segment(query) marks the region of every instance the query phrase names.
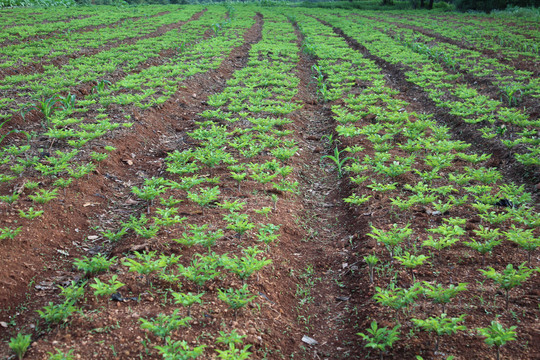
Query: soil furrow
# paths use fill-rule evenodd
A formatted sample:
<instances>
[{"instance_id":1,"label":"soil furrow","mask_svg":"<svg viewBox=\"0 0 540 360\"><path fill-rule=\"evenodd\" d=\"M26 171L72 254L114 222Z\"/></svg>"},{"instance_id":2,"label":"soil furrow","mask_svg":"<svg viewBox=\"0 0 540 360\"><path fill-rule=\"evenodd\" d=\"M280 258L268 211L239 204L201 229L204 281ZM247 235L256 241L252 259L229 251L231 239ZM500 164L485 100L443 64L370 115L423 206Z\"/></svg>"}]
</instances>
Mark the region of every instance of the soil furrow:
<instances>
[{"instance_id":1,"label":"soil furrow","mask_svg":"<svg viewBox=\"0 0 540 360\"><path fill-rule=\"evenodd\" d=\"M307 235L297 247L296 251L299 259L297 267L300 271L314 270L310 277L314 284L310 294L311 301L298 297L299 303L296 309L298 324L305 329L303 334L316 340L319 344L313 347L307 346L299 353L306 358L322 358L347 359L360 357L364 352L356 345L355 331L358 319L352 316L355 287L349 283L350 277L345 276L350 270L347 265L354 262L351 245L356 233L364 228L359 224L351 225L349 212L342 199L350 195L346 181L338 178L335 169L322 159L322 156L332 154L337 143L331 143L324 139L336 137L335 130L336 123L332 116L331 103L320 102L316 96L316 88L312 78L312 66L316 64L316 59L302 53L297 69L297 73L300 80L299 90L295 99L304 102L304 107L291 115L302 151L296 161L300 176L303 196L301 210L298 216ZM301 34L297 31L298 38L303 40Z\"/></svg>"},{"instance_id":2,"label":"soil furrow","mask_svg":"<svg viewBox=\"0 0 540 360\"><path fill-rule=\"evenodd\" d=\"M536 184L540 183L540 174L537 167L526 166L516 161L512 153L497 139L485 139L480 137L478 129L482 126L475 124L466 124L459 117L449 114L446 109L439 107L430 99L428 94L419 87L407 81L404 74L407 70L406 66L393 64L370 53L367 48L347 35L340 29L323 20L317 19L322 23L333 28L334 32L345 39L351 48L361 52L363 56L375 62L382 70L390 85L405 95L413 111L432 113L437 121L442 125L448 125L451 129L454 138L471 144L474 151L493 154L488 166L496 166L506 178L520 184L524 184L529 192L534 193Z\"/></svg>"}]
</instances>

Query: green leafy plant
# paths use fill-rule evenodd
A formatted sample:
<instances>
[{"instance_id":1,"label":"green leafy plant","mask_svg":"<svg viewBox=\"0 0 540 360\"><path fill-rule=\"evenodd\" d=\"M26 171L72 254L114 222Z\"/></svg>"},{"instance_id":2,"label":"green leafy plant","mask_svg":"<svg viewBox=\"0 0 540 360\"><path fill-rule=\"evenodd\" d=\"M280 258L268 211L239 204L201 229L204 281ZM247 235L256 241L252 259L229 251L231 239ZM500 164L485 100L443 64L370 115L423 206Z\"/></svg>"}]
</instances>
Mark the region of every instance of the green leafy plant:
<instances>
[{"instance_id":1,"label":"green leafy plant","mask_svg":"<svg viewBox=\"0 0 540 360\"><path fill-rule=\"evenodd\" d=\"M534 251L540 246L540 237L534 237L533 230L531 229L525 230L517 228L513 224L512 227L509 231L505 232L508 240L517 244L521 248L527 251L528 259L528 263L531 264L531 256Z\"/></svg>"},{"instance_id":2,"label":"green leafy plant","mask_svg":"<svg viewBox=\"0 0 540 360\"><path fill-rule=\"evenodd\" d=\"M119 288L124 287L122 286L126 285L117 280L118 279L117 275L114 275L109 279L108 283L103 282L97 278L95 278L95 283L90 285L94 290L94 296L103 296L109 298L113 294L117 292ZM107 301L107 308L109 305L109 301Z\"/></svg>"},{"instance_id":3,"label":"green leafy plant","mask_svg":"<svg viewBox=\"0 0 540 360\"><path fill-rule=\"evenodd\" d=\"M67 300L63 303L55 305L51 302L41 310L37 310L41 318L42 318L48 323L58 323L65 322L70 315L78 309L73 305L72 301Z\"/></svg>"},{"instance_id":4,"label":"green leafy plant","mask_svg":"<svg viewBox=\"0 0 540 360\"><path fill-rule=\"evenodd\" d=\"M457 333L458 331L462 331L466 330L466 327L462 325L458 325L458 323L463 322L466 315L462 315L456 318L447 318L445 313L444 313L437 317L430 317L424 320L422 319L412 319L411 321L418 327L424 330L424 331L433 332L437 335L435 341L435 352L438 352L439 346L439 338L443 335L448 335Z\"/></svg>"},{"instance_id":5,"label":"green leafy plant","mask_svg":"<svg viewBox=\"0 0 540 360\"><path fill-rule=\"evenodd\" d=\"M247 345L240 349L236 348L234 344L230 343L229 344L229 348L225 350L216 349L217 354L218 352L218 357L219 359L228 360L242 360L249 359L252 353L247 350L251 347L251 345Z\"/></svg>"},{"instance_id":6,"label":"green leafy plant","mask_svg":"<svg viewBox=\"0 0 540 360\"><path fill-rule=\"evenodd\" d=\"M44 211L42 210L34 210L33 206L32 208L31 206L26 212L22 210L19 210L19 215L24 218L29 219L33 219L42 215Z\"/></svg>"},{"instance_id":7,"label":"green leafy plant","mask_svg":"<svg viewBox=\"0 0 540 360\"><path fill-rule=\"evenodd\" d=\"M251 296L251 294L246 283L240 289L236 289L230 288L224 291L218 288L218 298L222 301L226 303L230 308L234 310L235 318L237 314L237 310L245 306L253 300L256 296Z\"/></svg>"},{"instance_id":8,"label":"green leafy plant","mask_svg":"<svg viewBox=\"0 0 540 360\"><path fill-rule=\"evenodd\" d=\"M71 94L64 96L58 96L57 100L60 104L60 108L64 110L65 111L72 111L75 109L76 97L75 95Z\"/></svg>"},{"instance_id":9,"label":"green leafy plant","mask_svg":"<svg viewBox=\"0 0 540 360\"><path fill-rule=\"evenodd\" d=\"M206 189L201 189L198 193L196 192L187 191L187 197L192 201L196 203L202 207L204 216L204 208L217 201L220 191L218 186L212 188Z\"/></svg>"},{"instance_id":10,"label":"green leafy plant","mask_svg":"<svg viewBox=\"0 0 540 360\"><path fill-rule=\"evenodd\" d=\"M379 328L376 321L372 321L371 326L366 332L368 334L361 333L357 333L360 337L367 342L365 346L367 348L371 348L377 350L379 350L380 358L382 360L384 352L387 347L392 347L393 343L399 340L399 332L400 324L396 325L393 329L389 329L386 327Z\"/></svg>"},{"instance_id":11,"label":"green leafy plant","mask_svg":"<svg viewBox=\"0 0 540 360\"><path fill-rule=\"evenodd\" d=\"M334 150L334 155L326 155L321 158L322 159L328 158L329 159L333 162L336 167L338 174L338 178L342 178L343 174L343 169L345 162L352 159L351 157L344 157L342 160L340 157L343 152L345 152L345 150L339 151L340 150L336 147Z\"/></svg>"},{"instance_id":12,"label":"green leafy plant","mask_svg":"<svg viewBox=\"0 0 540 360\"><path fill-rule=\"evenodd\" d=\"M209 249L216 243L216 241L224 236L224 232L220 229L213 231L208 230L210 224L205 224L200 226L189 224L189 233L183 233L182 238L173 240L185 246L201 245Z\"/></svg>"},{"instance_id":13,"label":"green leafy plant","mask_svg":"<svg viewBox=\"0 0 540 360\"><path fill-rule=\"evenodd\" d=\"M74 281L72 281L70 285L65 287L58 285L58 287L61 291L60 296L64 297L67 301L74 303L76 303L80 298L84 296L84 287L86 286L87 282L86 280L78 284Z\"/></svg>"},{"instance_id":14,"label":"green leafy plant","mask_svg":"<svg viewBox=\"0 0 540 360\"><path fill-rule=\"evenodd\" d=\"M172 294L175 300L175 303L183 306L188 308L188 316L192 315L191 314L191 306L196 303L198 304L202 304L202 297L205 293L204 292L197 294L192 294L191 292L185 293L181 293L173 292Z\"/></svg>"},{"instance_id":15,"label":"green leafy plant","mask_svg":"<svg viewBox=\"0 0 540 360\"><path fill-rule=\"evenodd\" d=\"M242 236L245 232L254 228L256 224L249 222L249 214L242 214L233 212L224 216L224 220L226 220L228 224L226 228L232 230L236 232L239 240L240 240Z\"/></svg>"},{"instance_id":16,"label":"green leafy plant","mask_svg":"<svg viewBox=\"0 0 540 360\"><path fill-rule=\"evenodd\" d=\"M17 227L19 228L12 229L8 227L4 227L6 228L0 228L0 240L9 239L13 240L21 231L22 229L22 227Z\"/></svg>"},{"instance_id":17,"label":"green leafy plant","mask_svg":"<svg viewBox=\"0 0 540 360\"><path fill-rule=\"evenodd\" d=\"M100 272L107 271L111 265L115 263L118 257L113 257L107 260L104 254L99 254L89 259L87 256L86 256L81 259L75 259L73 263L77 269L83 271L85 274L87 276L96 274Z\"/></svg>"},{"instance_id":18,"label":"green leafy plant","mask_svg":"<svg viewBox=\"0 0 540 360\"><path fill-rule=\"evenodd\" d=\"M394 249L406 239L408 239L412 233L412 229L409 228L410 224L403 226L394 223L392 228L386 231L376 228L372 226L372 233L367 234L367 235L384 244L390 252L390 256L394 257Z\"/></svg>"},{"instance_id":19,"label":"green leafy plant","mask_svg":"<svg viewBox=\"0 0 540 360\"><path fill-rule=\"evenodd\" d=\"M246 256L242 257L232 256L234 257L229 257L226 255L222 256L221 261L222 266L226 269L236 274L239 278L245 282L246 279L254 273L260 270L265 266L273 262L269 259L264 258L259 261L256 257L258 251L250 254L248 251L244 250Z\"/></svg>"},{"instance_id":20,"label":"green leafy plant","mask_svg":"<svg viewBox=\"0 0 540 360\"><path fill-rule=\"evenodd\" d=\"M226 331L219 331L220 337L219 335L216 339L216 343L221 343L226 345L235 344L241 344L243 340L248 335L240 335L235 328L229 333L224 332Z\"/></svg>"},{"instance_id":21,"label":"green leafy plant","mask_svg":"<svg viewBox=\"0 0 540 360\"><path fill-rule=\"evenodd\" d=\"M214 278L220 274L216 271L217 263L217 259L211 256L206 256L198 255L197 258L193 259L190 266L184 266L180 264L178 267L179 273L188 280L192 281L194 283L199 287L203 286L206 282Z\"/></svg>"},{"instance_id":22,"label":"green leafy plant","mask_svg":"<svg viewBox=\"0 0 540 360\"><path fill-rule=\"evenodd\" d=\"M254 211L258 214L264 215L268 220L268 215L272 210L272 208L270 207L264 207L260 209L255 209Z\"/></svg>"},{"instance_id":23,"label":"green leafy plant","mask_svg":"<svg viewBox=\"0 0 540 360\"><path fill-rule=\"evenodd\" d=\"M49 98L42 97L38 102L38 103L31 106L25 110L21 113L24 120L27 113L33 110L37 110L41 111L45 118L43 123L43 127L48 128L50 127L50 122L52 115L54 111L62 108L57 104L60 99L56 95Z\"/></svg>"},{"instance_id":24,"label":"green leafy plant","mask_svg":"<svg viewBox=\"0 0 540 360\"><path fill-rule=\"evenodd\" d=\"M75 358L73 355L74 350L72 349L65 353L58 349L54 349L57 351L54 354L50 352L47 353L49 356L48 360L74 360Z\"/></svg>"},{"instance_id":25,"label":"green leafy plant","mask_svg":"<svg viewBox=\"0 0 540 360\"><path fill-rule=\"evenodd\" d=\"M374 268L377 263L379 260L379 259L375 254L371 254L369 255L364 257L364 259L368 265L370 282L373 283L374 281Z\"/></svg>"},{"instance_id":26,"label":"green leafy plant","mask_svg":"<svg viewBox=\"0 0 540 360\"><path fill-rule=\"evenodd\" d=\"M35 202L40 204L44 204L56 198L58 194L58 189L47 190L45 189L40 189L35 193L27 196Z\"/></svg>"},{"instance_id":27,"label":"green leafy plant","mask_svg":"<svg viewBox=\"0 0 540 360\"><path fill-rule=\"evenodd\" d=\"M516 270L512 264L508 264L506 268L501 272L497 272L493 267L488 267L488 270L479 269L480 272L486 277L492 280L498 284L505 292L505 296L506 304L505 308L508 310L509 300L509 291L515 287L519 286L529 278L534 270L529 268L525 266L525 263L521 263Z\"/></svg>"},{"instance_id":28,"label":"green leafy plant","mask_svg":"<svg viewBox=\"0 0 540 360\"><path fill-rule=\"evenodd\" d=\"M170 360L183 360L194 359L202 355L207 345L202 345L190 348L188 344L185 340L177 341L173 341L170 337L166 337L166 344L162 346L154 346L163 357L163 359Z\"/></svg>"},{"instance_id":29,"label":"green leafy plant","mask_svg":"<svg viewBox=\"0 0 540 360\"><path fill-rule=\"evenodd\" d=\"M363 204L368 201L373 196L368 196L362 195L364 196L358 196L358 195L353 193L353 194L348 197L343 199L343 201L347 203L356 205L358 206Z\"/></svg>"},{"instance_id":30,"label":"green leafy plant","mask_svg":"<svg viewBox=\"0 0 540 360\"><path fill-rule=\"evenodd\" d=\"M129 272L136 272L144 276L146 280L146 284L149 285L150 283L150 274L160 269L165 268L167 264L160 259L156 259L156 251L148 252L137 252L137 250L134 254L137 260L130 258L125 258L122 262L123 265L129 268Z\"/></svg>"},{"instance_id":31,"label":"green leafy plant","mask_svg":"<svg viewBox=\"0 0 540 360\"><path fill-rule=\"evenodd\" d=\"M433 285L429 283L424 281L424 288L423 292L425 296L431 299L434 303L442 305L442 312L446 314L446 305L456 296L461 292L467 290L467 283L460 283L456 286L452 284L445 288L442 284L437 284L437 283Z\"/></svg>"},{"instance_id":32,"label":"green leafy plant","mask_svg":"<svg viewBox=\"0 0 540 360\"><path fill-rule=\"evenodd\" d=\"M414 303L418 297L418 296L423 290L420 284L416 283L408 289L397 287L394 283L390 283L387 289L383 289L379 287L375 287L376 293L373 297L374 300L384 306L387 306L395 310L396 317L399 321L399 311L403 309L408 309L410 305Z\"/></svg>"},{"instance_id":33,"label":"green leafy plant","mask_svg":"<svg viewBox=\"0 0 540 360\"><path fill-rule=\"evenodd\" d=\"M422 255L416 255L412 254L407 251L403 255L399 256L394 256L395 259L399 261L402 265L409 269L412 281L416 280L415 279L413 270L417 267L424 264L424 263L429 257L426 256L421 254Z\"/></svg>"},{"instance_id":34,"label":"green leafy plant","mask_svg":"<svg viewBox=\"0 0 540 360\"><path fill-rule=\"evenodd\" d=\"M18 197L19 199L20 194L16 193L14 193L10 195L1 195L0 197L0 201L8 204L12 204L17 201Z\"/></svg>"},{"instance_id":35,"label":"green leafy plant","mask_svg":"<svg viewBox=\"0 0 540 360\"><path fill-rule=\"evenodd\" d=\"M493 248L501 244L502 240L498 239L501 235L498 229L494 229L484 228L481 224L478 230L474 230L475 233L483 239L483 241L476 240L471 238L470 241L464 241L463 243L467 246L479 252L482 256L482 264L484 267L485 261L485 255L492 252Z\"/></svg>"},{"instance_id":36,"label":"green leafy plant","mask_svg":"<svg viewBox=\"0 0 540 360\"><path fill-rule=\"evenodd\" d=\"M141 329L147 329L155 335L163 339L164 339L170 335L171 331L175 330L182 326L183 327L189 327L189 322L193 319L190 317L181 317L179 314L179 309L175 309L172 314L168 315L160 314L154 319L147 320L143 318L138 319L141 323Z\"/></svg>"},{"instance_id":37,"label":"green leafy plant","mask_svg":"<svg viewBox=\"0 0 540 360\"><path fill-rule=\"evenodd\" d=\"M17 337L13 338L10 339L9 346L11 350L15 353L19 360L22 360L31 342L31 336L29 335L24 335L18 332Z\"/></svg>"},{"instance_id":38,"label":"green leafy plant","mask_svg":"<svg viewBox=\"0 0 540 360\"><path fill-rule=\"evenodd\" d=\"M268 245L272 242L276 241L279 237L279 233L275 233L280 230L280 226L270 223L265 225L264 225L260 228L258 233L256 234L257 240L263 242L267 245Z\"/></svg>"},{"instance_id":39,"label":"green leafy plant","mask_svg":"<svg viewBox=\"0 0 540 360\"><path fill-rule=\"evenodd\" d=\"M500 348L506 344L507 342L516 340L516 331L517 326L512 326L506 329L497 321L492 321L490 326L483 328L477 328L478 333L485 338L486 344L490 346L495 346L497 351L496 355L496 359L499 360L500 358Z\"/></svg>"}]
</instances>

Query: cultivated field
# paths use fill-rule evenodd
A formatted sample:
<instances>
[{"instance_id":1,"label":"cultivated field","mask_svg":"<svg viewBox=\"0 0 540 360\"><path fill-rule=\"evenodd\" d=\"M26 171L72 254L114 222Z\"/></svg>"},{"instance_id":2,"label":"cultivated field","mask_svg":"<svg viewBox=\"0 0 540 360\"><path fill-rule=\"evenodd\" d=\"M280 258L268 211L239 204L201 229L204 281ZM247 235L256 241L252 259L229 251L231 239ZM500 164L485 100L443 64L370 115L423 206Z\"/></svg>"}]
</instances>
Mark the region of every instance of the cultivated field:
<instances>
[{"instance_id":1,"label":"cultivated field","mask_svg":"<svg viewBox=\"0 0 540 360\"><path fill-rule=\"evenodd\" d=\"M378 359L540 359L540 221L538 201L540 189L540 31L535 21L435 12L373 12L231 4L0 10L0 233L0 358L57 359Z\"/></svg>"}]
</instances>

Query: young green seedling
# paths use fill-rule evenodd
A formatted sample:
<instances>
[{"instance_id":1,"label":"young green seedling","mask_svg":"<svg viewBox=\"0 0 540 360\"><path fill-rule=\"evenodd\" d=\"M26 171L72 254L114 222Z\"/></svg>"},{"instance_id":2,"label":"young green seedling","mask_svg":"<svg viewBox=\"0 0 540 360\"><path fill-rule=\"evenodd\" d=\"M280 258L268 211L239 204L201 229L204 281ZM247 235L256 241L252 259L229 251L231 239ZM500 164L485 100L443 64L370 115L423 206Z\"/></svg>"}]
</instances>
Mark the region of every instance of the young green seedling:
<instances>
[{"instance_id":1,"label":"young green seedling","mask_svg":"<svg viewBox=\"0 0 540 360\"><path fill-rule=\"evenodd\" d=\"M412 254L407 251L401 256L394 256L395 259L399 261L402 265L409 269L410 275L413 282L415 281L414 271L413 270L417 267L423 265L424 263L429 257L428 257L424 255L416 255Z\"/></svg>"},{"instance_id":2,"label":"young green seedling","mask_svg":"<svg viewBox=\"0 0 540 360\"><path fill-rule=\"evenodd\" d=\"M369 255L364 257L364 259L366 262L368 266L369 270L369 274L370 282L373 283L374 281L374 274L373 276L375 266L379 259L375 254L371 254Z\"/></svg>"},{"instance_id":3,"label":"young green seedling","mask_svg":"<svg viewBox=\"0 0 540 360\"><path fill-rule=\"evenodd\" d=\"M458 325L458 323L463 322L466 315L464 314L456 318L447 318L445 313L444 313L437 317L431 317L425 320L421 319L412 319L412 322L417 326L425 331L431 332L435 332L437 336L435 342L435 353L439 352L438 351L439 345L439 340L440 336L454 334L460 331L466 330L466 327L462 325Z\"/></svg>"},{"instance_id":4,"label":"young green seedling","mask_svg":"<svg viewBox=\"0 0 540 360\"><path fill-rule=\"evenodd\" d=\"M181 317L179 314L179 309L175 309L171 315L160 314L154 319L147 320L143 318L138 319L141 323L141 329L147 329L155 335L163 339L169 336L172 331L176 330L180 327L189 327L189 322L193 319L190 317Z\"/></svg>"},{"instance_id":5,"label":"young green seedling","mask_svg":"<svg viewBox=\"0 0 540 360\"><path fill-rule=\"evenodd\" d=\"M404 226L398 226L398 224L394 224L392 228L386 231L378 229L372 226L372 233L368 234L367 235L384 244L390 252L390 256L394 256L394 249L406 239L408 239L412 233L412 229L409 228L410 223Z\"/></svg>"},{"instance_id":6,"label":"young green seedling","mask_svg":"<svg viewBox=\"0 0 540 360\"><path fill-rule=\"evenodd\" d=\"M73 263L77 269L83 271L87 277L91 275L97 274L97 273L109 270L110 266L115 263L116 263L117 257L112 257L111 259L107 260L103 254L99 254L91 258L86 257L86 256L81 259L75 259Z\"/></svg>"},{"instance_id":7,"label":"young green seedling","mask_svg":"<svg viewBox=\"0 0 540 360\"><path fill-rule=\"evenodd\" d=\"M191 292L185 293L181 293L173 292L172 294L175 300L175 303L183 306L188 308L188 316L192 315L191 314L191 306L196 303L198 304L202 304L202 297L205 293L203 292L199 294L192 294Z\"/></svg>"},{"instance_id":8,"label":"young green seedling","mask_svg":"<svg viewBox=\"0 0 540 360\"><path fill-rule=\"evenodd\" d=\"M350 157L346 157L342 159L340 159L341 154L346 151L345 150L339 151L337 147L334 150L334 155L328 155L322 156L321 160L327 158L334 162L335 165L338 172L338 178L341 178L343 175L343 167L345 162L354 158Z\"/></svg>"},{"instance_id":9,"label":"young green seedling","mask_svg":"<svg viewBox=\"0 0 540 360\"><path fill-rule=\"evenodd\" d=\"M497 272L494 268L490 267L486 270L480 269L479 270L483 275L499 284L500 288L505 291L505 295L506 305L505 307L508 311L509 299L509 291L515 287L519 286L529 278L534 270L535 269L530 269L525 266L525 263L523 263L515 270L512 264L508 264L506 268L501 272Z\"/></svg>"},{"instance_id":10,"label":"young green seedling","mask_svg":"<svg viewBox=\"0 0 540 360\"><path fill-rule=\"evenodd\" d=\"M461 292L467 290L467 283L459 283L456 287L452 284L446 288L441 284L437 284L433 285L429 283L424 281L424 295L431 299L434 303L442 305L442 312L446 314L446 304L450 302L453 297L457 296Z\"/></svg>"},{"instance_id":11,"label":"young green seedling","mask_svg":"<svg viewBox=\"0 0 540 360\"><path fill-rule=\"evenodd\" d=\"M531 261L532 254L540 245L540 237L534 237L533 230L531 229L525 230L517 228L513 224L511 229L505 233L508 239L509 240L517 244L521 248L527 251L528 257L528 262L530 265Z\"/></svg>"},{"instance_id":12,"label":"young green seedling","mask_svg":"<svg viewBox=\"0 0 540 360\"><path fill-rule=\"evenodd\" d=\"M226 303L230 308L234 310L235 319L237 315L237 310L245 306L253 300L256 296L250 296L251 294L246 283L242 288L238 289L229 288L225 291L218 289L218 298L222 301Z\"/></svg>"},{"instance_id":13,"label":"young green seedling","mask_svg":"<svg viewBox=\"0 0 540 360\"><path fill-rule=\"evenodd\" d=\"M29 335L24 335L18 332L17 337L13 338L10 339L9 346L11 350L15 353L19 360L22 360L31 342L31 336Z\"/></svg>"},{"instance_id":14,"label":"young green seedling","mask_svg":"<svg viewBox=\"0 0 540 360\"><path fill-rule=\"evenodd\" d=\"M188 344L185 340L177 341L173 341L170 337L166 337L165 345L161 346L155 346L159 353L162 355L163 359L194 359L202 355L207 345L202 345L192 348L190 348Z\"/></svg>"},{"instance_id":15,"label":"young green seedling","mask_svg":"<svg viewBox=\"0 0 540 360\"><path fill-rule=\"evenodd\" d=\"M367 330L367 334L361 333L356 334L360 336L367 342L365 346L367 348L371 348L379 350L380 358L382 360L384 352L387 347L392 347L393 343L400 339L398 338L400 325L396 325L393 329L389 329L386 327L379 328L377 322L373 321L370 328Z\"/></svg>"},{"instance_id":16,"label":"young green seedling","mask_svg":"<svg viewBox=\"0 0 540 360\"><path fill-rule=\"evenodd\" d=\"M102 282L97 278L95 278L95 284L89 284L94 290L94 297L102 296L107 297L107 308L109 308L109 300L110 296L117 292L119 288L124 287L122 286L126 285L117 280L118 276L117 275L113 275L108 283Z\"/></svg>"},{"instance_id":17,"label":"young green seedling","mask_svg":"<svg viewBox=\"0 0 540 360\"><path fill-rule=\"evenodd\" d=\"M394 283L390 283L387 289L383 289L379 287L375 287L376 293L373 297L374 300L384 306L387 306L395 310L396 319L399 321L399 310L406 309L408 310L410 305L415 302L419 295L423 290L420 284L416 283L408 289L397 287Z\"/></svg>"},{"instance_id":18,"label":"young green seedling","mask_svg":"<svg viewBox=\"0 0 540 360\"><path fill-rule=\"evenodd\" d=\"M497 351L496 355L496 359L500 360L500 348L510 341L516 340L516 331L517 326L512 326L507 329L503 328L501 324L496 321L492 321L490 326L483 328L477 328L478 333L486 338L485 341L487 345L491 346L495 346Z\"/></svg>"}]
</instances>

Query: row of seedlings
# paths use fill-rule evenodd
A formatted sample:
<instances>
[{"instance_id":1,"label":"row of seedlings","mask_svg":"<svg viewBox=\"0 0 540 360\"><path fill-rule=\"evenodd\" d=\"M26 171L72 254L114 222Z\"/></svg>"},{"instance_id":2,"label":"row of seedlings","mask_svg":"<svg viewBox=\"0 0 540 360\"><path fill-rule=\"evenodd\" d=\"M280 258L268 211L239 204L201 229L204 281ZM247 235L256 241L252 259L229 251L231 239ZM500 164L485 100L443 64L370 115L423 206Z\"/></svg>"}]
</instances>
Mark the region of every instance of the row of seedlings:
<instances>
[{"instance_id":1,"label":"row of seedlings","mask_svg":"<svg viewBox=\"0 0 540 360\"><path fill-rule=\"evenodd\" d=\"M39 23L60 21L67 22L84 17L96 16L98 12L98 8L78 7L74 7L66 8L65 11L60 12L53 8L44 8L38 9L30 7L19 7L15 12L13 8L4 8L0 9L0 15L5 26L6 27L11 27L25 25L34 25Z\"/></svg>"},{"instance_id":2,"label":"row of seedlings","mask_svg":"<svg viewBox=\"0 0 540 360\"><path fill-rule=\"evenodd\" d=\"M42 90L49 94L40 101L30 107L42 122L11 129L6 134L14 133L12 137L0 143L2 156L0 180L3 192L0 201L9 205L13 205L10 219L16 220L20 217L17 227L6 227L0 230L0 239L14 239L26 225L31 225L34 219L42 215L47 203L61 196L72 182L83 178L93 172L115 147L107 144L102 145L103 151L86 151L90 145L122 126L130 127L133 123L111 118L104 107L100 103L105 96L107 83L103 81L94 86L89 94L79 101L72 92L79 79L75 74L81 71L91 72L92 64L87 59L59 68L53 68L42 75L44 85L55 77L59 82L69 78L73 80L65 83L65 96L52 95L63 90L43 86ZM195 41L202 38L215 19L201 20L202 25L195 31L187 32L186 41ZM99 54L103 62L112 62L116 53L110 51L109 54ZM26 86L37 88L37 83L29 82L10 91L24 91ZM4 125L8 125L13 110L8 107L3 109L8 120L4 120ZM139 46L124 50L138 50L141 55L144 50ZM185 18L189 19L197 9L185 13ZM176 35L175 39L168 39L169 46L178 37L176 31L171 36ZM26 206L24 199L30 199L30 204ZM138 55L135 51L131 53L134 58ZM193 68L197 69L197 63L192 63ZM131 116L125 115L124 119L129 120ZM118 61L119 65L130 66ZM22 93L17 93L21 96L29 96ZM141 62L146 59L141 57ZM105 71L100 75L106 75Z\"/></svg>"},{"instance_id":3,"label":"row of seedlings","mask_svg":"<svg viewBox=\"0 0 540 360\"><path fill-rule=\"evenodd\" d=\"M57 225L45 223L41 220L44 212L55 213L65 205L66 187L76 183L75 189L79 188L96 169L105 170L100 163L108 157L107 153L116 150L112 145L121 141L124 136L117 131L111 132L121 126L114 119L114 113L107 115L110 109L100 108L98 103L113 95L96 90L93 100L98 111L84 109L84 113L64 113L54 117L46 134L56 150L44 158L36 154L34 168L28 167L21 173L11 178L11 184L5 183L7 189L0 199L9 206L10 211L3 216L6 221L15 226L7 226L1 229L1 236L6 249L13 247L18 249L20 240L29 241L28 234L23 238L21 232ZM213 24L224 21L225 15L218 8L213 14L187 29L184 40L192 40L193 44L188 46L185 54L172 59L184 72L176 74L176 80L180 83L191 75L207 71L212 67L216 67L233 48L238 45L238 41L245 29L253 24L253 11L246 11L241 14L249 20L231 21L221 33L213 37L202 40L204 34L209 32ZM100 247L109 248L111 243L118 240L119 235L105 227L95 229L101 232L100 238L106 239ZM23 159L31 159L32 149L26 149L26 153L13 153L17 146L9 146L4 149L12 160ZM87 120L97 113L95 122ZM207 52L208 44L212 44L213 50ZM162 79L161 84L166 83L166 79ZM88 206L81 202L79 206ZM64 229L65 224L58 224ZM55 200L51 206L50 200ZM73 195L73 191L68 194Z\"/></svg>"}]
</instances>

